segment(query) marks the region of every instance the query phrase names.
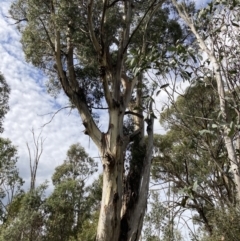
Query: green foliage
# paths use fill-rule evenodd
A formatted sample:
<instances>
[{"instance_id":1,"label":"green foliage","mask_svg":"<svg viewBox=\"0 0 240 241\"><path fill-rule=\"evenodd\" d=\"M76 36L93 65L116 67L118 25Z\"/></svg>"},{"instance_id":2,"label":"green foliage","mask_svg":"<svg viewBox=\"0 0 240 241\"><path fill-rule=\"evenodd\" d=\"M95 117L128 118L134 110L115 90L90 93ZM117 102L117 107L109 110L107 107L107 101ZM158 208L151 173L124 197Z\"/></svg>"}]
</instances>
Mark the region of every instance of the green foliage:
<instances>
[{"instance_id":1,"label":"green foliage","mask_svg":"<svg viewBox=\"0 0 240 241\"><path fill-rule=\"evenodd\" d=\"M10 241L22 240L27 241L38 241L42 240L42 235L44 231L44 221L45 217L44 208L44 202L45 198L44 193L48 185L44 184L34 190L16 197L12 204L9 207L11 211L8 220L1 228L0 240L3 241L9 240Z\"/></svg>"},{"instance_id":2,"label":"green foliage","mask_svg":"<svg viewBox=\"0 0 240 241\"><path fill-rule=\"evenodd\" d=\"M162 233L164 223L163 221L165 216L166 218L167 211L166 207L164 207L160 200L159 194L154 192L152 192L151 195L152 201L150 201L151 207L150 205L151 209L145 216L144 223L145 228L143 232L144 236L143 234L144 239L149 240L157 240L157 236L159 239Z\"/></svg>"},{"instance_id":3,"label":"green foliage","mask_svg":"<svg viewBox=\"0 0 240 241\"><path fill-rule=\"evenodd\" d=\"M92 45L91 39L89 35L87 6L83 3L76 1L69 2L65 0L61 0L56 4L51 5L50 1L24 0L15 0L11 6L10 13L14 20L19 20L18 27L22 35L22 44L26 59L34 65L45 70L49 77L49 82L46 84L51 94L57 94L61 88L58 79L56 68L54 65L55 56L54 47L55 30L61 30L61 37L60 46L62 53L62 60L66 63L68 33L70 32L71 38L75 49L76 58L75 75L79 84L83 88L90 110L93 105L100 106L103 99L104 91L101 83L98 69L100 56L96 56L96 51ZM162 63L158 62L157 66L166 69L169 61L167 51L167 47L174 46L176 42L184 38L185 34L177 21L169 18L170 10L168 7L161 8L152 15L142 20L142 16L151 3L139 1L133 1L134 8L133 12L132 27L139 26L131 37L128 48L126 63L128 69L129 73L137 73L136 64L143 63L139 70L147 70L153 61L164 59ZM117 55L116 47L119 43L121 30L124 26L122 14L123 10L121 4L113 4L115 7L109 7L105 13L104 29L100 29L102 22L101 18L103 5L101 1L95 1L93 11L93 18L92 18L96 39L103 48L109 49L109 53L107 53L107 63L110 67L110 71L116 67ZM142 45L146 45L145 51L141 51ZM128 65L127 62L132 62Z\"/></svg>"},{"instance_id":4,"label":"green foliage","mask_svg":"<svg viewBox=\"0 0 240 241\"><path fill-rule=\"evenodd\" d=\"M77 205L81 200L78 194L78 187L75 181L70 181L70 180L56 186L53 193L46 201L46 211L49 215L48 219L46 223L46 240L68 240L72 233L72 228L74 224L74 210L78 208Z\"/></svg>"},{"instance_id":5,"label":"green foliage","mask_svg":"<svg viewBox=\"0 0 240 241\"><path fill-rule=\"evenodd\" d=\"M99 211L97 211L91 215L91 218L89 218L83 221L82 225L82 229L81 230L78 234L78 240L81 241L95 241L97 229L99 215Z\"/></svg>"},{"instance_id":6,"label":"green foliage","mask_svg":"<svg viewBox=\"0 0 240 241\"><path fill-rule=\"evenodd\" d=\"M169 17L170 11L168 7L162 9L158 9L153 17L146 20L148 28L146 33L146 27L143 23L133 37L133 40L131 44L134 48L130 48L129 53L130 53L127 61L129 63L129 67L132 67L134 75L141 73L150 69L155 69L157 74L163 76L170 71L171 62L170 59L172 60L172 55L169 51L170 48L174 49L178 42L180 42L185 38L186 34L183 30L178 21ZM142 41L146 41L146 45L143 52L141 45ZM145 33L146 36L142 37ZM141 66L138 64L141 63Z\"/></svg>"},{"instance_id":7,"label":"green foliage","mask_svg":"<svg viewBox=\"0 0 240 241\"><path fill-rule=\"evenodd\" d=\"M95 241L95 239L97 231L98 220L99 216L101 199L102 195L102 185L103 179L102 181L102 176L98 176L100 177L94 181L90 187L89 185L86 189L86 195L87 193L84 203L84 209L85 207L84 213L82 218L81 227L78 231L78 232L77 236L80 241Z\"/></svg>"},{"instance_id":8,"label":"green foliage","mask_svg":"<svg viewBox=\"0 0 240 241\"><path fill-rule=\"evenodd\" d=\"M51 195L45 202L45 211L48 217L46 221L45 226L46 233L43 240L84 240L89 241L94 240L96 234L96 230L99 213L100 202L101 198L101 178L93 182L93 184L85 189L82 187L77 186L77 182L73 180L69 180L63 181L56 186L53 193Z\"/></svg>"},{"instance_id":9,"label":"green foliage","mask_svg":"<svg viewBox=\"0 0 240 241\"><path fill-rule=\"evenodd\" d=\"M12 145L10 140L2 138L0 138L0 183L1 181L0 196L1 201L0 204L0 220L5 222L8 212L6 209L8 205L12 202L14 195L18 195L22 192L21 188L24 182L23 181L21 177L20 179L18 168L17 170L16 164L18 159L17 155L17 151L15 147Z\"/></svg>"},{"instance_id":10,"label":"green foliage","mask_svg":"<svg viewBox=\"0 0 240 241\"><path fill-rule=\"evenodd\" d=\"M187 89L184 95L178 97L176 102L171 106L161 113L161 122L168 131L165 135L156 135L154 141L157 155L154 159L152 171L153 177L155 181L171 183L171 191L175 193L179 201L176 205L183 209L188 208L197 212L193 220L200 225L204 222L204 229L211 233L213 227L211 221L211 213L214 209L216 204L222 206L226 203L230 202L235 203L234 186L221 131L214 126L219 126L217 120L219 109L218 100L213 88L215 83L208 83L198 82ZM201 130L210 130L210 133L201 134Z\"/></svg>"},{"instance_id":11,"label":"green foliage","mask_svg":"<svg viewBox=\"0 0 240 241\"><path fill-rule=\"evenodd\" d=\"M240 223L240 209L238 205L237 206L233 206L229 205L231 206L226 207L223 209L218 208L212 212L212 216L211 220L213 227L213 231L211 236L203 235L205 236L201 238L201 241L216 241L220 240L229 241L238 241L240 236L239 221Z\"/></svg>"},{"instance_id":12,"label":"green foliage","mask_svg":"<svg viewBox=\"0 0 240 241\"><path fill-rule=\"evenodd\" d=\"M167 241L171 240L172 241L181 241L183 240L180 234L180 233L175 226L173 219L173 215L172 210L163 205L163 203L158 192L152 192L151 194L150 209L145 216L144 222L143 239L147 241L161 241L159 240Z\"/></svg>"},{"instance_id":13,"label":"green foliage","mask_svg":"<svg viewBox=\"0 0 240 241\"><path fill-rule=\"evenodd\" d=\"M8 102L10 91L10 89L3 75L0 72L0 133L3 132L3 126L2 128L3 120L5 115L9 109Z\"/></svg>"},{"instance_id":14,"label":"green foliage","mask_svg":"<svg viewBox=\"0 0 240 241\"><path fill-rule=\"evenodd\" d=\"M71 180L76 180L83 185L84 185L84 181L95 172L97 171L97 163L91 158L88 155L85 151L83 147L78 143L71 146L70 147L67 153L67 157L65 161L64 160L64 164L56 168L56 172L53 175L52 180L54 185L56 185L64 181Z\"/></svg>"},{"instance_id":15,"label":"green foliage","mask_svg":"<svg viewBox=\"0 0 240 241\"><path fill-rule=\"evenodd\" d=\"M150 236L145 240L148 241L160 241L160 238L156 236Z\"/></svg>"},{"instance_id":16,"label":"green foliage","mask_svg":"<svg viewBox=\"0 0 240 241\"><path fill-rule=\"evenodd\" d=\"M15 195L20 195L22 192L21 188L24 183L22 179L19 175L19 172L16 164L18 160L16 147L12 145L11 140L0 137L0 184L1 182L0 191L0 222L5 223L7 219L9 212L9 206L12 202ZM3 75L0 72L0 133L3 132L3 120L6 114L9 109L8 102L10 91L10 89Z\"/></svg>"},{"instance_id":17,"label":"green foliage","mask_svg":"<svg viewBox=\"0 0 240 241\"><path fill-rule=\"evenodd\" d=\"M71 146L67 153L67 157L63 164L56 168L52 178L54 186L54 190L50 196L46 198L45 195L47 185L43 184L37 188L26 193L20 192L16 192L14 197L7 207L7 211L4 215L4 222L0 227L0 240L4 241L9 240L39 241L70 240L75 241L80 240L89 241L94 240L96 233L97 220L99 215L99 208L102 191L102 177L100 177L89 186L85 187L88 178L97 171L97 166L95 161L89 157L81 145L77 143ZM15 158L16 149L10 145L8 140L1 139L0 146L4 151L0 149L2 163L1 168L1 178L5 178L3 181L11 180L11 185L16 185L16 181L13 174L18 174L15 168ZM2 198L6 197L2 194Z\"/></svg>"},{"instance_id":18,"label":"green foliage","mask_svg":"<svg viewBox=\"0 0 240 241\"><path fill-rule=\"evenodd\" d=\"M67 153L67 158L61 166L57 167L55 172L53 175L52 180L55 187L53 192L46 201L45 208L48 218L45 225L46 232L45 236L45 240L67 240L78 240L78 236L82 233L82 226L87 224L91 219L92 213L95 213L94 206L100 200L99 193L99 188L96 182L90 187L85 188L85 183L88 177L90 177L93 173L97 171L97 163L91 158L89 158L83 147L79 144L74 144L69 149ZM86 232L86 230L84 235L91 235L91 232Z\"/></svg>"}]
</instances>

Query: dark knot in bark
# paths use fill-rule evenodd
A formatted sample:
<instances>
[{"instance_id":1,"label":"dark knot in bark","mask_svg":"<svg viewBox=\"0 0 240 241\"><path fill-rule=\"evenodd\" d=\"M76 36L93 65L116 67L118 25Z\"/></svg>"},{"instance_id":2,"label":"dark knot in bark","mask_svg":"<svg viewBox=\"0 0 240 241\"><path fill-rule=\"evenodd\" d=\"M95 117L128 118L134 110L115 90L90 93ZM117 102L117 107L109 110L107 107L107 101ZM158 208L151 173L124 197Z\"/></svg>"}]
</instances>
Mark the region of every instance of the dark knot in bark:
<instances>
[{"instance_id":1,"label":"dark knot in bark","mask_svg":"<svg viewBox=\"0 0 240 241\"><path fill-rule=\"evenodd\" d=\"M114 193L113 200L113 204L116 204L119 198L119 197L118 193Z\"/></svg>"}]
</instances>

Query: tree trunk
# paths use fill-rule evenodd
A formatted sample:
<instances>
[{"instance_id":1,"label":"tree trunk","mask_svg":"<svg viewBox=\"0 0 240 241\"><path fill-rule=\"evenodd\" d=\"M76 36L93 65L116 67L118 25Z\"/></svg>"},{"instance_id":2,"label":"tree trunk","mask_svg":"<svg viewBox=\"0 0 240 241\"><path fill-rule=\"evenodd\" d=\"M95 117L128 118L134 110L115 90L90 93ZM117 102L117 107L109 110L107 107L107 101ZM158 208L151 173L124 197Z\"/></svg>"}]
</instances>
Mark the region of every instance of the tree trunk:
<instances>
[{"instance_id":1,"label":"tree trunk","mask_svg":"<svg viewBox=\"0 0 240 241\"><path fill-rule=\"evenodd\" d=\"M115 108L110 111L110 120L109 129L107 133L102 133L100 152L102 157L103 171L103 181L102 198L101 207L96 240L99 241L105 241L118 240L120 231L120 213L122 202L121 198L122 194L122 180L124 161L123 153L124 153L125 146L123 143L123 135L122 131L123 127L123 114L121 114L119 108Z\"/></svg>"},{"instance_id":2,"label":"tree trunk","mask_svg":"<svg viewBox=\"0 0 240 241\"><path fill-rule=\"evenodd\" d=\"M132 155L131 157L129 171L125 177L124 188L123 201L121 213L121 232L120 236L119 241L123 241L127 240L132 241L139 240L141 233L145 211L147 206L148 191L149 189L150 171L152 158L153 142L153 123L154 119L151 115L146 119L147 125L147 134L148 132L147 142L145 141L144 132L144 126L143 113L141 109L137 108L139 110L135 113L139 114L134 116L134 122L135 130L140 128L141 130L137 136L135 136L131 147L131 151ZM143 76L141 73L138 78L136 97L136 102L134 107L139 107L143 105L142 96L142 89L139 87L143 85ZM151 102L149 111L152 112Z\"/></svg>"},{"instance_id":3,"label":"tree trunk","mask_svg":"<svg viewBox=\"0 0 240 241\"><path fill-rule=\"evenodd\" d=\"M187 13L184 8L181 8L176 1L177 0L172 0L173 4L177 9L179 14L191 30L195 36L197 40L202 51L206 53L213 67L214 74L217 84L217 90L218 94L221 113L225 124L223 128L223 135L225 144L230 162L230 165L236 187L236 192L237 192L236 196L239 201L240 199L240 163L237 157L236 152L236 147L234 144L233 137L229 136L229 127L231 120L227 109L226 100L226 94L224 88L224 82L222 76L220 63L217 59L215 54L214 49L210 49L201 37L197 31L191 18ZM214 43L211 44L214 46Z\"/></svg>"}]
</instances>

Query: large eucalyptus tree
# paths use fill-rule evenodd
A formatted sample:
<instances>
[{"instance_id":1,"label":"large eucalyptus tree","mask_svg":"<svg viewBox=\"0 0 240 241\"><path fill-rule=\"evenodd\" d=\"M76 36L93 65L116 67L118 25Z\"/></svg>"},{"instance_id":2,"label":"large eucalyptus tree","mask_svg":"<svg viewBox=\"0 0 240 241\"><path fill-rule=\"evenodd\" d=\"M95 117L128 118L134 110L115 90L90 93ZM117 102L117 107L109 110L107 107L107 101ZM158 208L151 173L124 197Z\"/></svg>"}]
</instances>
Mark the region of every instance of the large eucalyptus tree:
<instances>
[{"instance_id":1,"label":"large eucalyptus tree","mask_svg":"<svg viewBox=\"0 0 240 241\"><path fill-rule=\"evenodd\" d=\"M153 143L153 129L154 115L152 111L151 84L146 87L146 82L143 71L150 67L151 58L154 54L165 56L167 45L174 44L181 35L181 30L178 24L168 18L169 9L162 10L165 0L121 0L95 0L15 0L11 6L10 13L15 20L22 35L22 43L27 61L44 70L49 76L48 88L53 93L62 89L73 105L78 109L86 133L96 145L99 151L103 168L103 189L101 207L96 241L139 240L145 211L147 203L148 190ZM108 122L104 130L98 127L96 117L98 113L97 109L105 110L108 117ZM144 132L146 127L148 138L146 143L144 140Z\"/></svg>"}]
</instances>

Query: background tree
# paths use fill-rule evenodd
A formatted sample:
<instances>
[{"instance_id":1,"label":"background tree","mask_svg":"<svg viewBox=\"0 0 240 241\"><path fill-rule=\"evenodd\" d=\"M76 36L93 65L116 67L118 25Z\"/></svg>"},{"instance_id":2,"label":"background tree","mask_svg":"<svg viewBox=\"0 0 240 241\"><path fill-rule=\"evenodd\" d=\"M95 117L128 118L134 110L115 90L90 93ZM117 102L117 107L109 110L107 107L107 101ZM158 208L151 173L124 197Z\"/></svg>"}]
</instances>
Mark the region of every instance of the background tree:
<instances>
[{"instance_id":1,"label":"background tree","mask_svg":"<svg viewBox=\"0 0 240 241\"><path fill-rule=\"evenodd\" d=\"M0 132L3 132L3 120L5 115L9 109L8 103L10 91L10 88L7 83L3 75L0 72Z\"/></svg>"},{"instance_id":2,"label":"background tree","mask_svg":"<svg viewBox=\"0 0 240 241\"><path fill-rule=\"evenodd\" d=\"M160 240L163 228L164 218L166 216L167 212L166 208L164 207L160 201L160 197L158 193L152 192L150 198L151 196L152 201L150 201L151 207L150 205L151 209L146 215L144 221L143 239L149 241Z\"/></svg>"},{"instance_id":3,"label":"background tree","mask_svg":"<svg viewBox=\"0 0 240 241\"><path fill-rule=\"evenodd\" d=\"M150 241L161 241L159 240L168 241L173 241L177 240L180 241L183 239L182 238L179 231L178 231L174 221L174 215L175 217L174 211L170 206L164 205L164 201L160 199L160 193L157 191L152 191L151 194L150 209L147 213L145 217L144 224L143 236L143 240Z\"/></svg>"},{"instance_id":4,"label":"background tree","mask_svg":"<svg viewBox=\"0 0 240 241\"><path fill-rule=\"evenodd\" d=\"M22 179L19 175L19 173L18 169L16 165L18 159L17 155L17 151L15 147L11 144L10 140L2 138L0 138L0 218L2 222L5 222L9 213L9 205L12 203L14 196L19 195L22 193L22 188L21 190L23 183L24 183Z\"/></svg>"},{"instance_id":5,"label":"background tree","mask_svg":"<svg viewBox=\"0 0 240 241\"><path fill-rule=\"evenodd\" d=\"M95 241L96 236L97 232L97 228L100 210L101 203L102 189L102 176L98 176L100 177L94 181L90 186L86 187L86 196L84 200L84 219L82 219L81 225L78 231L78 239L80 240Z\"/></svg>"},{"instance_id":6,"label":"background tree","mask_svg":"<svg viewBox=\"0 0 240 241\"><path fill-rule=\"evenodd\" d=\"M12 241L16 240L25 241L43 241L42 236L44 232L44 222L45 218L44 205L45 196L46 184L43 184L33 190L23 194L16 196L10 206L10 215L8 217L7 221L1 228L0 240L5 241L7 240Z\"/></svg>"},{"instance_id":7,"label":"background tree","mask_svg":"<svg viewBox=\"0 0 240 241\"><path fill-rule=\"evenodd\" d=\"M29 164L30 168L31 178L30 190L34 190L35 188L36 182L36 178L38 166L43 150L43 143L44 141L41 137L40 139L41 133L40 133L36 139L35 135L34 130L32 130L33 146L33 155L32 153L29 145L27 142L27 147L29 158Z\"/></svg>"},{"instance_id":8,"label":"background tree","mask_svg":"<svg viewBox=\"0 0 240 241\"><path fill-rule=\"evenodd\" d=\"M46 231L45 240L79 240L78 235L81 231L83 223L86 219L91 217L91 209L94 210L94 205L97 201L97 199L90 201L90 195L96 187L95 183L88 192L85 186L87 179L95 172L97 171L97 163L91 158L89 158L84 149L78 144L73 144L67 152L67 158L61 166L57 167L55 173L53 174L52 181L54 185L54 192L46 199L46 210L48 217L46 224ZM97 198L95 194L93 198Z\"/></svg>"},{"instance_id":9,"label":"background tree","mask_svg":"<svg viewBox=\"0 0 240 241\"><path fill-rule=\"evenodd\" d=\"M21 188L24 183L22 179L19 175L18 169L16 165L18 159L17 154L17 150L15 146L13 146L10 140L0 137L0 219L3 224L6 220L9 213L9 207L15 195L19 195L22 191ZM9 109L8 102L10 91L10 89L3 75L0 72L0 132L3 132L3 120L6 114Z\"/></svg>"},{"instance_id":10,"label":"background tree","mask_svg":"<svg viewBox=\"0 0 240 241\"><path fill-rule=\"evenodd\" d=\"M219 103L217 94L214 89L215 81L210 79L193 83L186 89L184 94L179 96L175 102L161 113L161 122L168 132L163 135L155 135L154 144L155 148L155 156L152 169L153 179L155 183L160 185L161 189L169 189L170 184L172 194L171 198L164 201L173 209L175 217L180 215L187 210L195 211L192 220L193 224L197 224L208 238L215 235L216 230L220 230L221 224L218 227L217 216L223 216L225 212L230 212L236 203L236 189L230 168L230 164L224 142L222 132L217 128ZM228 114L235 115L234 110ZM222 235L225 232L219 232L218 235ZM197 235L192 240L198 240Z\"/></svg>"},{"instance_id":11,"label":"background tree","mask_svg":"<svg viewBox=\"0 0 240 241\"><path fill-rule=\"evenodd\" d=\"M63 164L57 167L52 179L54 185L54 189L51 195L46 197L47 184L45 183L37 187L32 188L27 192L18 194L13 197L13 201L8 206L8 212L6 216L6 220L1 226L1 231L0 240L25 240L29 241L36 240L42 241L47 240L80 240L93 241L96 236L96 230L99 213L102 190L102 178L100 177L89 186L85 186L89 177L97 171L97 166L95 161L87 155L84 149L78 144L74 144L69 149L67 153L67 157Z\"/></svg>"},{"instance_id":12,"label":"background tree","mask_svg":"<svg viewBox=\"0 0 240 241\"><path fill-rule=\"evenodd\" d=\"M1 228L1 233L0 240L27 240L31 241L36 240L42 240L42 236L44 228L45 216L44 208L45 194L47 187L46 183L42 184L37 188L35 188L37 170L40 159L43 149L43 140L39 141L40 135L36 138L33 130L32 130L34 146L34 155L32 158L30 146L27 142L27 147L29 155L29 159L31 178L29 191L24 191L19 188L23 185L22 179L18 175L18 171L15 165L17 161L17 157L14 161L10 162L11 158L7 151L3 152L2 160L7 159L7 167L11 170L6 173L7 180L11 180L12 191L11 196L11 202L7 206L6 211L7 209L5 220ZM16 150L13 146L12 151L13 152L12 157L14 157ZM13 189L15 188L18 187L17 191Z\"/></svg>"},{"instance_id":13,"label":"background tree","mask_svg":"<svg viewBox=\"0 0 240 241\"><path fill-rule=\"evenodd\" d=\"M172 2L176 8L179 14L196 38L196 50L206 54L207 58L200 66L200 70L199 73L202 72L204 76L214 76L216 83L216 90L218 94L219 102L220 120L217 128L222 129L224 141L230 162L231 171L234 176L234 181L237 188L237 198L240 199L240 178L239 171L240 164L237 152L239 148L239 133L238 129L239 121L239 101L238 90L239 86L238 82L239 74L239 68L237 60L239 56L239 27L238 23L239 5L239 1L210 1L206 8L200 9L193 17L189 12L184 2L179 2L172 0ZM235 116L229 115L229 110L235 109Z\"/></svg>"},{"instance_id":14,"label":"background tree","mask_svg":"<svg viewBox=\"0 0 240 241\"><path fill-rule=\"evenodd\" d=\"M239 234L239 229L238 222L239 224L240 213L239 206L230 206L226 209L218 209L220 208L215 209L212 213L212 219L211 221L213 225L213 231L211 236L204 234L203 235L200 240L203 241L211 241L224 240L228 241L233 240L237 241L239 238L240 232Z\"/></svg>"}]
</instances>

